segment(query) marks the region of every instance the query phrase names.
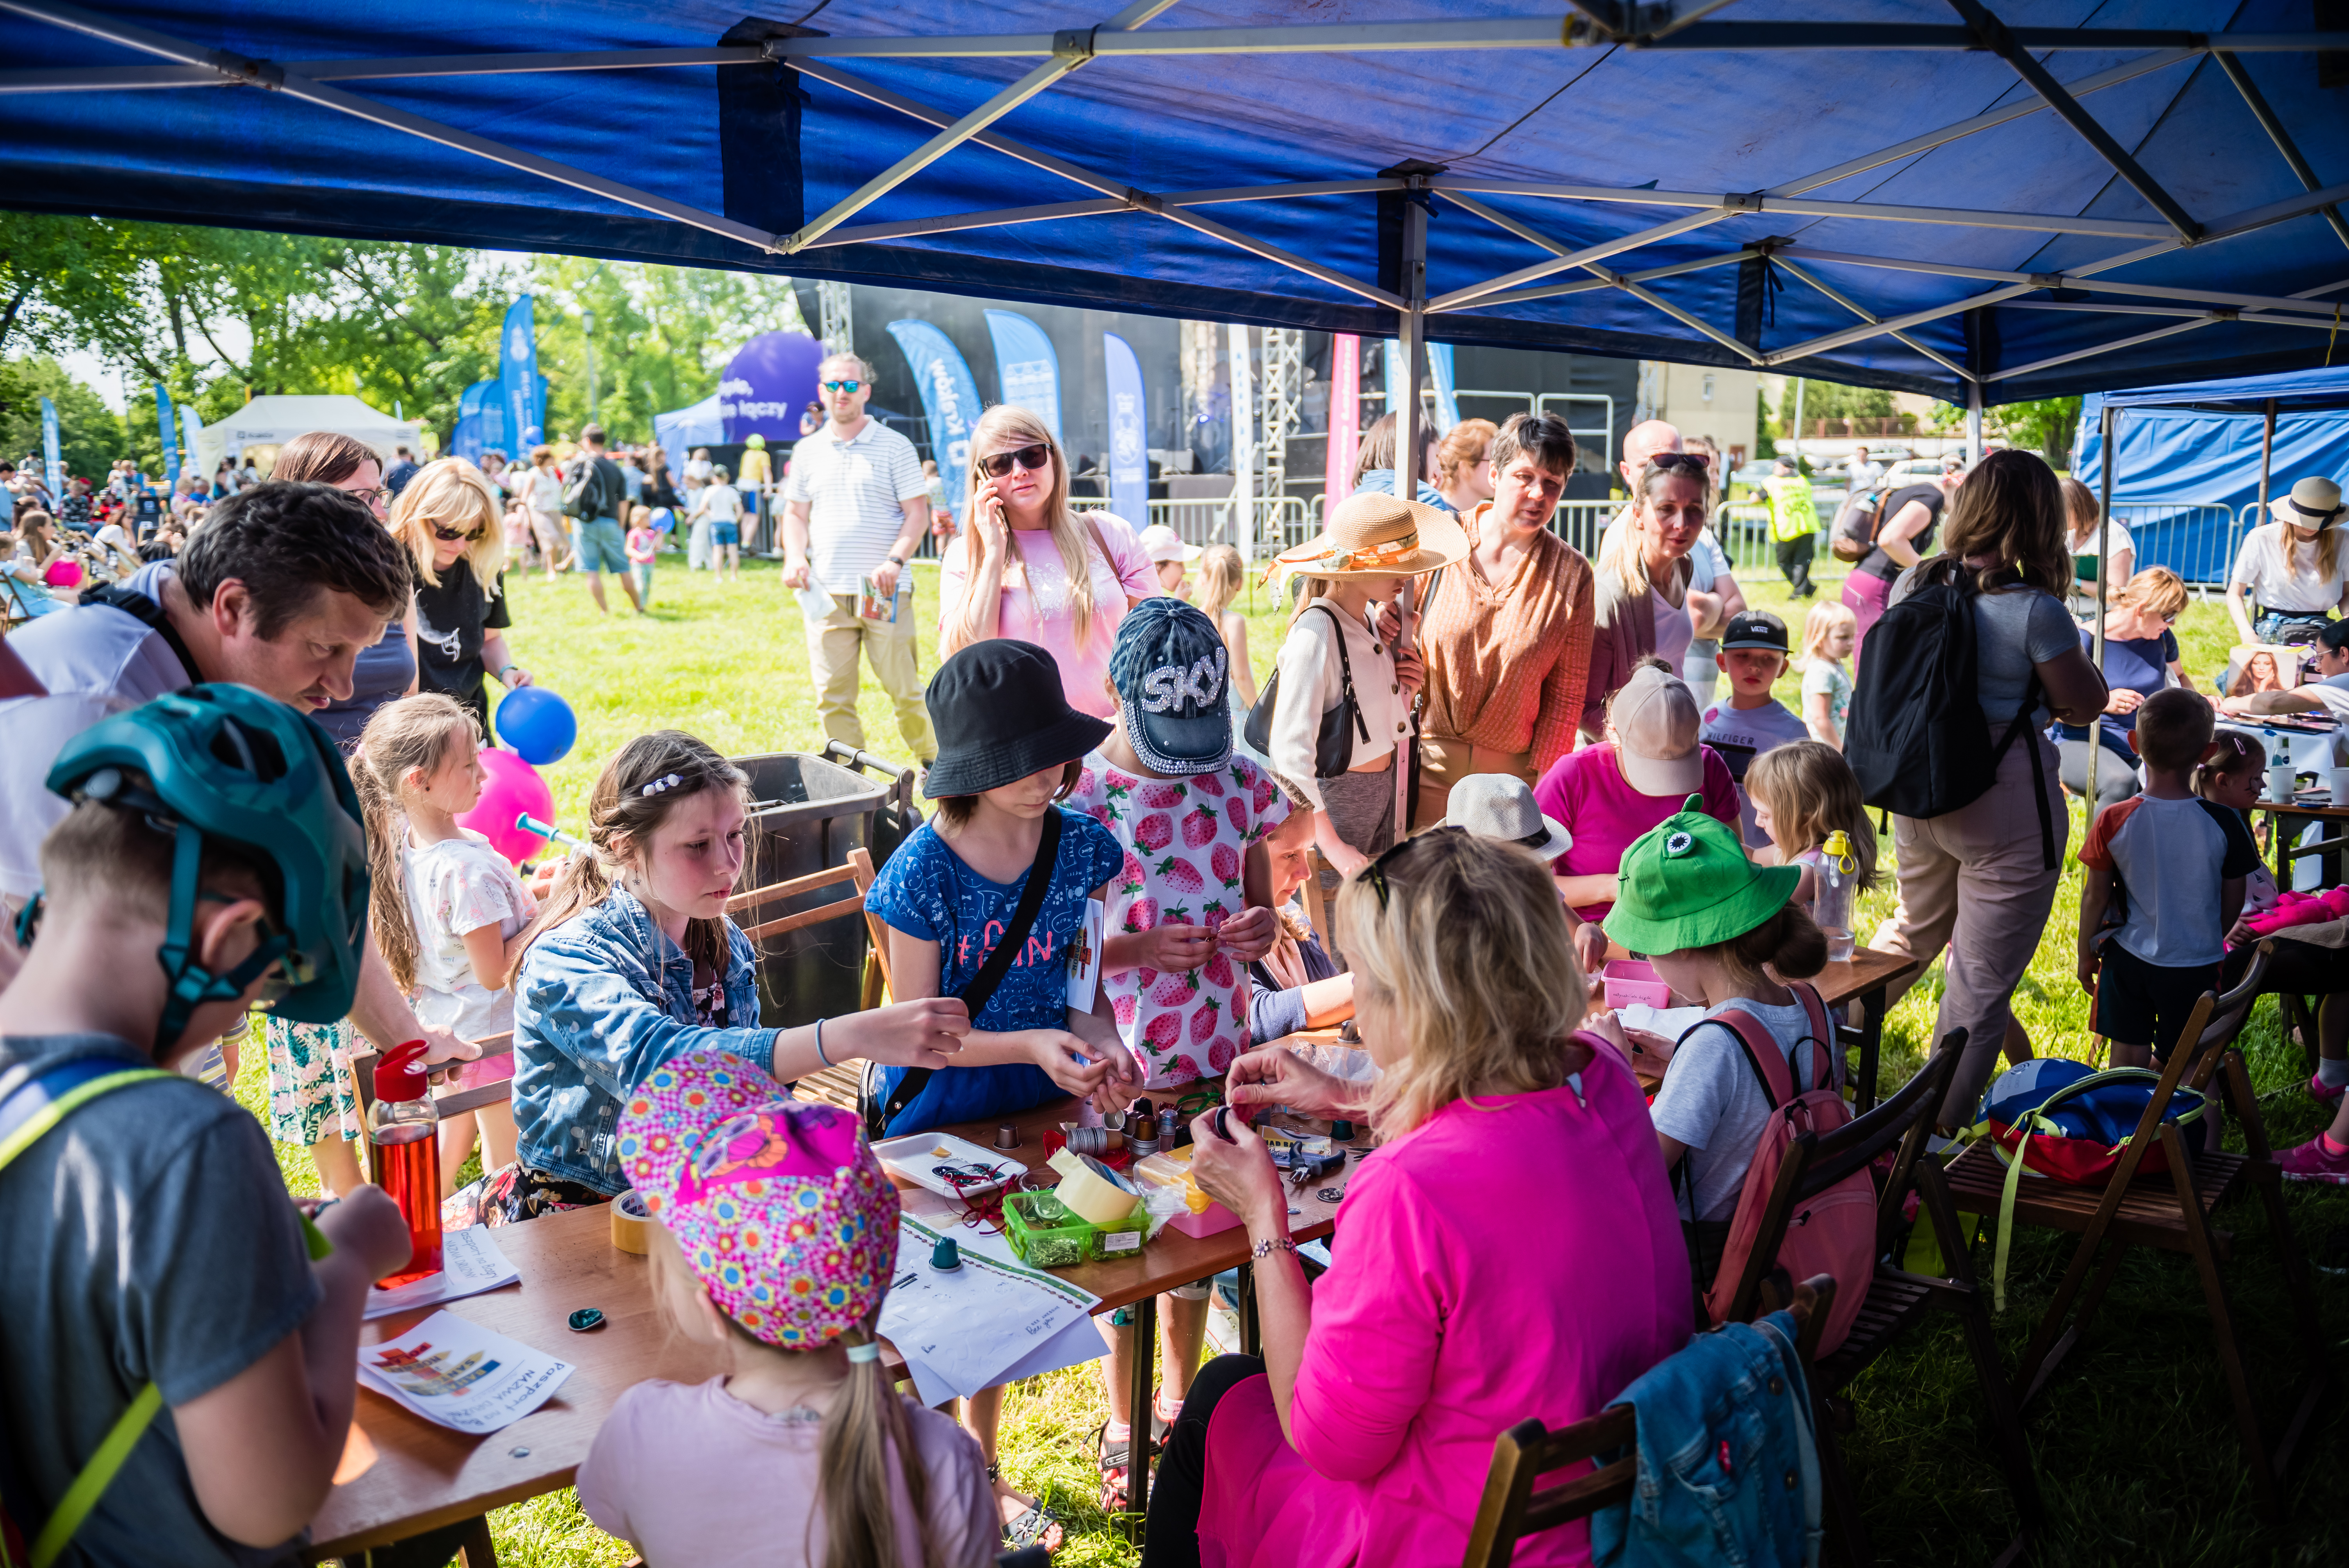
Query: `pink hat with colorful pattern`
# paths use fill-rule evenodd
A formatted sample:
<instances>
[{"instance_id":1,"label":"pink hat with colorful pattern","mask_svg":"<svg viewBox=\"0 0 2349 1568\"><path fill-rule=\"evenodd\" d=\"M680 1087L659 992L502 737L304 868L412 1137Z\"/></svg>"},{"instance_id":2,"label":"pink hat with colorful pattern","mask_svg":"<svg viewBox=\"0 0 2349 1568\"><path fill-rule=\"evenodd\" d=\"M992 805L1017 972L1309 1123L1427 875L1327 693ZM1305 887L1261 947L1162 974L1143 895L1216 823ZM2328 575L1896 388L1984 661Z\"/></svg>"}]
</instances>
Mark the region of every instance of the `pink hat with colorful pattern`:
<instances>
[{"instance_id":1,"label":"pink hat with colorful pattern","mask_svg":"<svg viewBox=\"0 0 2349 1568\"><path fill-rule=\"evenodd\" d=\"M741 1057L714 1049L680 1056L653 1070L629 1099L618 1125L618 1153L647 1210L674 1237L689 1268L722 1312L761 1341L789 1349L818 1349L868 1321L880 1304L896 1257L899 1198L846 1111L791 1099L783 1086Z\"/></svg>"}]
</instances>

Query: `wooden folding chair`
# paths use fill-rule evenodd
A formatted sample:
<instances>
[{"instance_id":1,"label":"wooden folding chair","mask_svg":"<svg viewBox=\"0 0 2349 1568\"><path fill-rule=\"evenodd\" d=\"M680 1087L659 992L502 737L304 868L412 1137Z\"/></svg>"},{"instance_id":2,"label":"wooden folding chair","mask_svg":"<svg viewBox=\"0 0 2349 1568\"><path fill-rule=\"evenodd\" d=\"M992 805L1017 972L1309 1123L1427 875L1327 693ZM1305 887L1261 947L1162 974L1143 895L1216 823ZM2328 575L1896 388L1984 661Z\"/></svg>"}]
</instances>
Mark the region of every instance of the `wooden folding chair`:
<instances>
[{"instance_id":1,"label":"wooden folding chair","mask_svg":"<svg viewBox=\"0 0 2349 1568\"><path fill-rule=\"evenodd\" d=\"M1996 1561L2004 1565L2021 1558L2044 1515L2013 1391L2003 1373L1941 1166L1925 1143L1965 1045L1965 1030L1947 1036L1921 1069L1897 1093L1834 1133L1800 1138L1786 1153L1727 1316L1743 1322L1777 1308L1784 1290L1775 1259L1793 1218L1807 1202L1891 1153L1894 1161L1878 1191L1876 1256L1866 1300L1842 1345L1816 1364L1813 1381L1820 1467L1831 1541L1855 1568L1873 1562L1858 1503L1844 1464L1828 1406L1909 1329L1939 1306L1953 1311L1961 1322L2022 1526ZM1902 1234L1906 1197L1913 1186L1937 1235L1951 1277L1934 1278L1905 1272L1889 1259Z\"/></svg>"},{"instance_id":2,"label":"wooden folding chair","mask_svg":"<svg viewBox=\"0 0 2349 1568\"><path fill-rule=\"evenodd\" d=\"M2206 992L2197 1004L2115 1171L2100 1189L2026 1177L2017 1190L2013 1213L2014 1223L2075 1233L2081 1241L2014 1377L2025 1405L2048 1385L2064 1358L2083 1339L2128 1246L2147 1246L2192 1257L2203 1288L2218 1357L2228 1384L2258 1508L2271 1521L2281 1513L2280 1478L2330 1385L2330 1367L2302 1257L2281 1194L2281 1181L2240 1053L2230 1047L2201 1052L2195 1087L2217 1078L2244 1127L2245 1154L2190 1150L2184 1134L2161 1118L2201 1047L2208 1020L2230 1010L2246 988L2240 985L2223 1000ZM2268 1214L2302 1345L2305 1388L2277 1444L2266 1446L2219 1265L2232 1259L2232 1233L2211 1225L2211 1211L2249 1186L2258 1188ZM1959 1207L1978 1214L2001 1212L2006 1170L1992 1149L1977 1143L1951 1165L1949 1185ZM2140 1167L2156 1146L2164 1150L2168 1171L2140 1178Z\"/></svg>"},{"instance_id":3,"label":"wooden folding chair","mask_svg":"<svg viewBox=\"0 0 2349 1568\"><path fill-rule=\"evenodd\" d=\"M487 1084L433 1096L436 1106L443 1117L512 1099L512 1081L510 1077ZM375 1103L374 1069L380 1060L381 1052L354 1050L347 1059L354 1096L359 1109L362 1129L372 1125ZM514 1037L511 1031L478 1039L482 1057L512 1053ZM375 1168L375 1147L371 1140L361 1138L361 1166L368 1181L380 1181L380 1174Z\"/></svg>"},{"instance_id":4,"label":"wooden folding chair","mask_svg":"<svg viewBox=\"0 0 2349 1568\"><path fill-rule=\"evenodd\" d=\"M860 913L866 925L870 946L863 977L862 1008L872 1009L893 994L885 925L864 903L876 877L870 852L863 847L850 849L843 865L730 896L726 907L729 915L756 909L844 882L853 882L856 891L852 896L741 927L751 942ZM854 1109L856 1104L858 1068L842 1066L802 1077L794 1086L802 1096Z\"/></svg>"},{"instance_id":5,"label":"wooden folding chair","mask_svg":"<svg viewBox=\"0 0 2349 1568\"><path fill-rule=\"evenodd\" d=\"M1464 1560L1464 1568L1504 1568L1520 1539L1627 1502L1635 1485L1637 1460L1631 1452L1570 1481L1536 1491L1537 1478L1613 1449L1630 1449L1637 1435L1636 1408L1620 1404L1552 1433L1538 1420L1524 1421L1497 1436L1486 1484ZM1817 1337L1831 1307L1836 1286L1832 1277L1821 1275L1795 1288L1790 1311L1801 1326L1796 1348L1806 1366L1814 1361Z\"/></svg>"}]
</instances>

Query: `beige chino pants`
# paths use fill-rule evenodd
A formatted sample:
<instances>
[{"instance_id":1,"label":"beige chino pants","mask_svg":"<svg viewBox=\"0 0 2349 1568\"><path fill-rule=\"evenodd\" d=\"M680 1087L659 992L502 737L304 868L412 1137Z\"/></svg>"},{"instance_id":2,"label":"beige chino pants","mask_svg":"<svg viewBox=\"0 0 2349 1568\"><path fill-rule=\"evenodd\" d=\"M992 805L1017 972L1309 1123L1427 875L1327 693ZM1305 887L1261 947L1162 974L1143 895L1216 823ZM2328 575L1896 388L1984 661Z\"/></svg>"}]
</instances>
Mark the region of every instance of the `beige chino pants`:
<instances>
[{"instance_id":1,"label":"beige chino pants","mask_svg":"<svg viewBox=\"0 0 2349 1568\"><path fill-rule=\"evenodd\" d=\"M935 759L938 745L924 702L924 683L918 668L916 630L910 603L905 603L898 622L869 622L855 615L853 597L833 594L833 611L821 621L806 623L812 680L818 695L820 722L826 737L863 750L867 744L856 707L860 686L859 647L895 707L899 731L916 765L926 766Z\"/></svg>"}]
</instances>

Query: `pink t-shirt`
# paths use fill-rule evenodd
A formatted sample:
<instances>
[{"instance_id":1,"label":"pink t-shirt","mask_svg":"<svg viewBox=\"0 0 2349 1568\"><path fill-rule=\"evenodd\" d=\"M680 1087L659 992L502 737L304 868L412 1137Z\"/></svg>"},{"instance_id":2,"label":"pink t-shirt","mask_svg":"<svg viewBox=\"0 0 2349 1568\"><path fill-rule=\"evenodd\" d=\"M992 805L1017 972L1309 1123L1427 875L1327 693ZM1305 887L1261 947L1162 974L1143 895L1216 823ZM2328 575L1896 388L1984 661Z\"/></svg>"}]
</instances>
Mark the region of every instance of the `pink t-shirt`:
<instances>
[{"instance_id":1,"label":"pink t-shirt","mask_svg":"<svg viewBox=\"0 0 2349 1568\"><path fill-rule=\"evenodd\" d=\"M1246 907L1242 879L1247 850L1288 816L1288 802L1262 768L1237 753L1220 772L1165 779L1135 776L1115 769L1098 751L1088 756L1067 805L1106 826L1124 850L1122 873L1112 880L1104 911L1108 933L1140 933L1165 923L1218 926ZM1146 1088L1155 1090L1223 1073L1235 1057L1251 1048L1246 973L1237 963L1219 952L1200 968L1181 975L1138 967L1102 975L1121 1037L1148 1073Z\"/></svg>"},{"instance_id":2,"label":"pink t-shirt","mask_svg":"<svg viewBox=\"0 0 2349 1568\"><path fill-rule=\"evenodd\" d=\"M633 562L641 563L652 562L656 558L659 536L648 526L629 531L626 538L626 549L628 559Z\"/></svg>"},{"instance_id":3,"label":"pink t-shirt","mask_svg":"<svg viewBox=\"0 0 2349 1568\"><path fill-rule=\"evenodd\" d=\"M730 1396L722 1376L694 1385L654 1378L621 1394L575 1476L581 1507L599 1528L633 1543L649 1563L713 1568L802 1568L824 1562L825 1526L818 1502L823 1418L802 1409L771 1417ZM999 1519L978 1444L951 1419L906 1398L904 1413L928 1476L927 1510L938 1563L949 1568L989 1568L1000 1545ZM889 1466L899 1542L917 1542L917 1522L892 1455Z\"/></svg>"},{"instance_id":4,"label":"pink t-shirt","mask_svg":"<svg viewBox=\"0 0 2349 1568\"><path fill-rule=\"evenodd\" d=\"M1623 854L1635 840L1682 809L1686 796L1650 796L1632 789L1617 761L1615 743L1602 742L1565 755L1537 785L1534 796L1543 811L1568 828L1574 839L1571 847L1552 864L1556 875L1619 874ZM1736 788L1725 761L1709 747L1702 746L1703 810L1735 829L1740 823L1740 809ZM1577 913L1586 921L1601 921L1612 908L1612 901L1577 907Z\"/></svg>"},{"instance_id":5,"label":"pink t-shirt","mask_svg":"<svg viewBox=\"0 0 2349 1568\"><path fill-rule=\"evenodd\" d=\"M1531 1417L1556 1429L1594 1415L1692 1335L1690 1271L1672 1192L1641 1092L1619 1057L1599 1049L1574 1083L1551 1090L1452 1104L1360 1162L1336 1215L1335 1265L1313 1285L1312 1316L1293 1391L1289 1442L1284 1439L1267 1378L1248 1379L1219 1401L1209 1426L1197 1537L1204 1568L1455 1563L1463 1559L1498 1433ZM1522 1564L1588 1563L1588 1525L1578 1522L1526 1537L1513 1559ZM1541 1193L1538 1243L1529 1241L1526 1210L1495 1195Z\"/></svg>"},{"instance_id":6,"label":"pink t-shirt","mask_svg":"<svg viewBox=\"0 0 2349 1568\"><path fill-rule=\"evenodd\" d=\"M1084 646L1076 644L1068 576L1049 532L1026 531L1016 535L1019 561L1006 567L999 613L998 635L1043 646L1059 665L1067 699L1072 707L1099 717L1113 717L1116 706L1105 685L1109 656L1129 598L1149 597L1164 592L1132 525L1107 511L1080 512L1079 528L1085 534L1095 611ZM968 531L947 551L942 565L940 597L942 617L962 600L970 564ZM1106 561L1084 524L1090 519L1110 555Z\"/></svg>"}]
</instances>

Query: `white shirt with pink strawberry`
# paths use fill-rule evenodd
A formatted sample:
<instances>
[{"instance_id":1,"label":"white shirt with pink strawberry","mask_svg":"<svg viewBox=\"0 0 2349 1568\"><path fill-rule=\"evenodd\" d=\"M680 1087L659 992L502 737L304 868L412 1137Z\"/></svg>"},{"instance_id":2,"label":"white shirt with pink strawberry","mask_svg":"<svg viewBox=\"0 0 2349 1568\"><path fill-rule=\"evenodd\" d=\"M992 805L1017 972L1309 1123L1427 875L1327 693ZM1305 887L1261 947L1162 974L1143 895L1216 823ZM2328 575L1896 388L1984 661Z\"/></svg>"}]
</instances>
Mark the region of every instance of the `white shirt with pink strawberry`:
<instances>
[{"instance_id":1,"label":"white shirt with pink strawberry","mask_svg":"<svg viewBox=\"0 0 2349 1568\"><path fill-rule=\"evenodd\" d=\"M1242 873L1247 851L1288 815L1288 803L1264 769L1237 754L1217 772L1170 779L1138 776L1112 767L1097 752L1085 758L1077 786L1064 803L1106 826L1125 851L1121 874L1112 879L1105 913L1108 934L1139 934L1166 923L1219 926L1246 907ZM1178 974L1139 968L1103 974L1120 1037L1147 1071L1146 1088L1157 1090L1223 1073L1249 1045L1245 966L1219 952L1198 969Z\"/></svg>"}]
</instances>

